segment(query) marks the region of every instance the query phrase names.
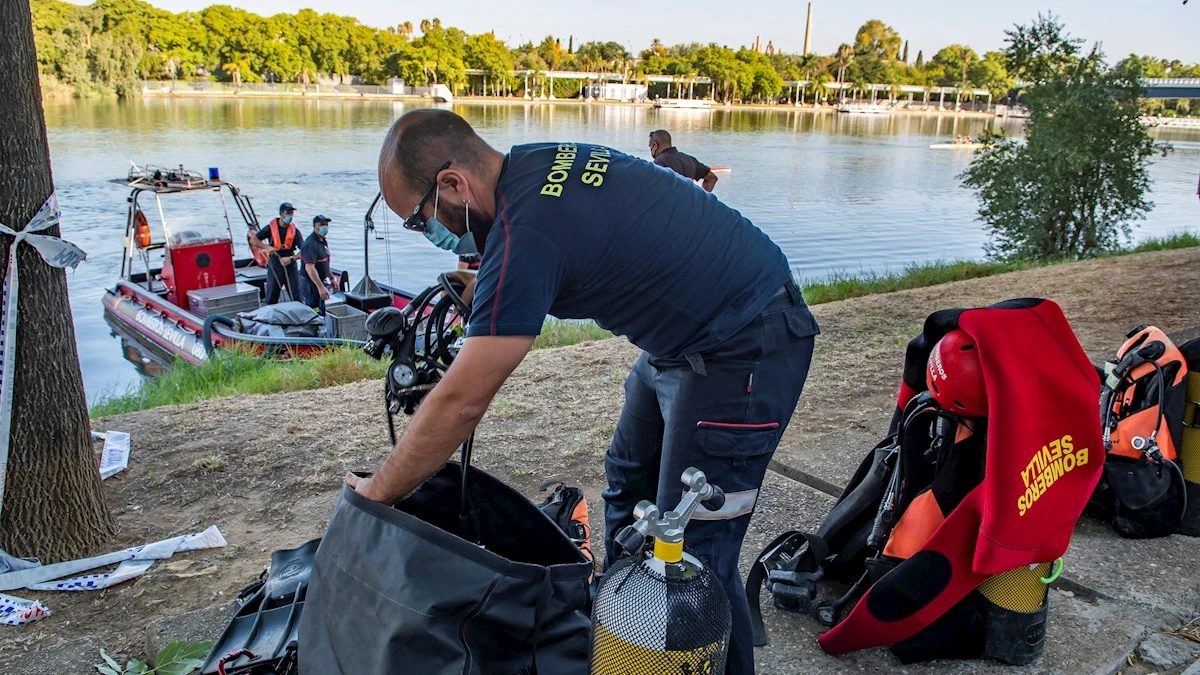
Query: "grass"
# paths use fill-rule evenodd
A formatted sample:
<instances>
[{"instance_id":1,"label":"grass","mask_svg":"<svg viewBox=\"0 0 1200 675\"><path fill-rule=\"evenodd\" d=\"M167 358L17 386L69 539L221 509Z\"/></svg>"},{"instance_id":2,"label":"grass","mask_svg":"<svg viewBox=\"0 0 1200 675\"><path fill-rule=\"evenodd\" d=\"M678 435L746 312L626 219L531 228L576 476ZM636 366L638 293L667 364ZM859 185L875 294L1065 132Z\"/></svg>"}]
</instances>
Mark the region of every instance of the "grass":
<instances>
[{"instance_id":1,"label":"grass","mask_svg":"<svg viewBox=\"0 0 1200 675\"><path fill-rule=\"evenodd\" d=\"M878 272L864 270L857 273L835 272L823 281L805 284L801 291L808 305L814 305L868 295L930 286L963 280L990 276L1063 262L1068 260L1049 260L1036 262L966 261L947 261L909 266L901 270ZM1146 252L1179 249L1200 246L1200 236L1185 232L1146 240L1132 248L1113 251L1104 257L1109 257Z\"/></svg>"},{"instance_id":2,"label":"grass","mask_svg":"<svg viewBox=\"0 0 1200 675\"><path fill-rule=\"evenodd\" d=\"M330 350L318 356L303 359L269 360L245 351L223 350L208 364L200 366L184 362L177 363L166 376L145 380L140 386L121 393L101 397L91 408L92 417L102 417L162 406L188 403L230 395L285 392L315 389L384 376L386 363L373 360L356 348Z\"/></svg>"},{"instance_id":3,"label":"grass","mask_svg":"<svg viewBox=\"0 0 1200 675\"><path fill-rule=\"evenodd\" d=\"M310 358L281 361L267 360L246 351L226 350L204 367L182 362L176 364L167 375L144 382L140 387L101 398L91 409L92 417L102 417L162 406L189 403L223 396L308 390L384 376L387 362L374 361L357 349L338 349ZM900 270L879 272L864 270L857 273L835 272L823 281L804 284L802 292L807 304L814 305L868 295L930 286L1043 266L1061 261L1027 262L950 261L908 266ZM568 346L613 337L612 333L589 321L567 321L548 319L534 343L534 349ZM1135 247L1107 254L1113 256L1200 246L1200 236L1190 233L1177 233L1164 237L1147 239ZM219 470L219 457L215 460L203 470Z\"/></svg>"},{"instance_id":4,"label":"grass","mask_svg":"<svg viewBox=\"0 0 1200 675\"><path fill-rule=\"evenodd\" d=\"M535 349L567 346L585 342L610 338L614 335L609 331L600 327L591 321L564 321L551 318L545 322L541 333L535 340L533 347Z\"/></svg>"}]
</instances>

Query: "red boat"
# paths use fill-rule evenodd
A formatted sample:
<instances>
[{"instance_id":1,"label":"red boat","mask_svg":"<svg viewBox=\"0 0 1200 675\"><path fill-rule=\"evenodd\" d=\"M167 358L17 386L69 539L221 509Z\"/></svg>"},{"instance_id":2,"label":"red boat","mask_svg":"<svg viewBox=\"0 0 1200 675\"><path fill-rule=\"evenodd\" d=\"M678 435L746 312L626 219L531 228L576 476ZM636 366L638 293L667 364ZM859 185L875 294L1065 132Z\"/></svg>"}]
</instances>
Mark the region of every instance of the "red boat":
<instances>
[{"instance_id":1,"label":"red boat","mask_svg":"<svg viewBox=\"0 0 1200 675\"><path fill-rule=\"evenodd\" d=\"M336 346L362 346L365 341L343 336L273 336L245 333L237 316L220 312L224 307L243 312L260 307L267 271L251 257L235 258L233 220L239 220L238 231L248 234L261 227L250 200L232 182L221 180L216 169L210 169L209 177L183 169L134 168L127 178L113 181L130 187L122 264L118 281L102 297L106 322L126 341L133 340L157 360L168 363L178 357L197 364L206 362L215 349L236 346L280 357L307 356ZM385 306L405 307L414 295L373 281L366 272L354 290L348 290L348 274L334 269L339 300L344 300L344 313L359 317ZM371 217L380 200L377 195L365 219L364 248L373 225Z\"/></svg>"}]
</instances>

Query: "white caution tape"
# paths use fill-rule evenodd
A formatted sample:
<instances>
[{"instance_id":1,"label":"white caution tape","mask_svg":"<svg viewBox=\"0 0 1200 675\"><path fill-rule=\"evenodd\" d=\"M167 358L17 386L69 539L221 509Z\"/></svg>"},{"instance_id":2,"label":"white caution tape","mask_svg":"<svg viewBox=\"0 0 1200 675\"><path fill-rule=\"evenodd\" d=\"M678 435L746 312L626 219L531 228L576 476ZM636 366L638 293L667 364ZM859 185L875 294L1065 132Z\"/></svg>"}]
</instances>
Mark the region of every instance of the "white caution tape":
<instances>
[{"instance_id":1,"label":"white caution tape","mask_svg":"<svg viewBox=\"0 0 1200 675\"><path fill-rule=\"evenodd\" d=\"M28 588L32 590L99 590L135 577L148 569L149 564L138 570L139 565L120 566L112 573L88 575L66 579L66 577L109 565L128 561L140 563L170 558L174 553L224 547L228 543L215 525L202 532L168 539L137 547L89 558L58 563L0 574L0 591Z\"/></svg>"},{"instance_id":2,"label":"white caution tape","mask_svg":"<svg viewBox=\"0 0 1200 675\"><path fill-rule=\"evenodd\" d=\"M50 615L51 611L41 602L31 601L0 593L0 625L22 625L34 622Z\"/></svg>"},{"instance_id":3,"label":"white caution tape","mask_svg":"<svg viewBox=\"0 0 1200 675\"><path fill-rule=\"evenodd\" d=\"M127 432L109 431L105 434L105 441L100 466L100 473L102 481L127 468L130 454L130 436Z\"/></svg>"},{"instance_id":4,"label":"white caution tape","mask_svg":"<svg viewBox=\"0 0 1200 675\"><path fill-rule=\"evenodd\" d=\"M15 354L17 342L17 318L19 282L18 271L18 244L23 241L33 246L47 264L60 268L75 268L86 259L86 253L77 246L58 237L38 233L58 225L61 215L55 194L53 192L26 227L20 231L16 231L0 223L0 233L14 237L10 247L8 270L0 300L0 511L3 507L4 490L11 433L11 420L13 397Z\"/></svg>"}]
</instances>

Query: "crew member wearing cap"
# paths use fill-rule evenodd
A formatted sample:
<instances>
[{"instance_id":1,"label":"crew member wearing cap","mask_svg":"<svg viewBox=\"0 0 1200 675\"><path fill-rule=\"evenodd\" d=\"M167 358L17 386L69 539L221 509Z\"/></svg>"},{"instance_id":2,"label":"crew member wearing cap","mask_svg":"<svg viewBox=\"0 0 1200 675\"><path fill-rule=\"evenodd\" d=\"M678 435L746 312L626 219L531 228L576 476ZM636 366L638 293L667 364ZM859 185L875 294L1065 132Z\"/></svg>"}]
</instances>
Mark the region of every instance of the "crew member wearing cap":
<instances>
[{"instance_id":1,"label":"crew member wearing cap","mask_svg":"<svg viewBox=\"0 0 1200 675\"><path fill-rule=\"evenodd\" d=\"M331 283L330 254L326 237L331 220L323 215L316 215L313 220L313 231L302 244L300 254L304 272L300 285L302 302L324 313L324 302L330 298L330 292L328 287Z\"/></svg>"},{"instance_id":2,"label":"crew member wearing cap","mask_svg":"<svg viewBox=\"0 0 1200 675\"><path fill-rule=\"evenodd\" d=\"M279 217L271 220L267 226L260 229L250 240L252 247L267 251L269 256L265 288L266 304L274 304L279 301L282 288L286 287L291 300L299 300L299 276L296 262L297 252L301 245L303 238L293 223L295 208L289 203L280 204Z\"/></svg>"}]
</instances>

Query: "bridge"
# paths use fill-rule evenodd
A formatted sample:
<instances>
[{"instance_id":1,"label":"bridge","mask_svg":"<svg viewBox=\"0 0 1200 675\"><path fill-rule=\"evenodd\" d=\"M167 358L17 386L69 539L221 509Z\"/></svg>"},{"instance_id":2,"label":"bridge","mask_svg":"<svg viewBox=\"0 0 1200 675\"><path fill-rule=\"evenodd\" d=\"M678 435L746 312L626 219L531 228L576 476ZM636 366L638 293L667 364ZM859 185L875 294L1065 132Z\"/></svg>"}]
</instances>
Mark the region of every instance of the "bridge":
<instances>
[{"instance_id":1,"label":"bridge","mask_svg":"<svg viewBox=\"0 0 1200 675\"><path fill-rule=\"evenodd\" d=\"M1179 99L1200 98L1200 78L1149 78L1142 81L1145 88L1144 98Z\"/></svg>"}]
</instances>

